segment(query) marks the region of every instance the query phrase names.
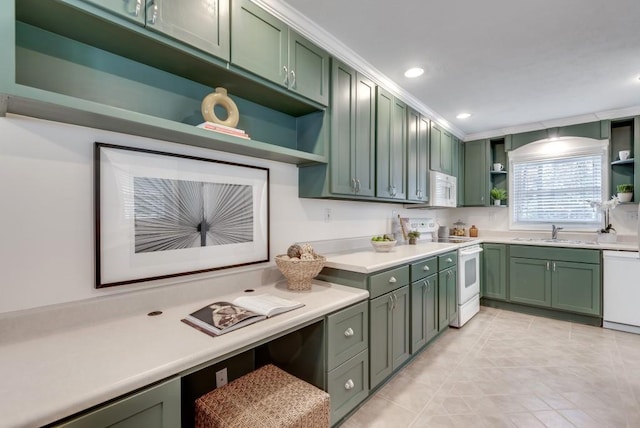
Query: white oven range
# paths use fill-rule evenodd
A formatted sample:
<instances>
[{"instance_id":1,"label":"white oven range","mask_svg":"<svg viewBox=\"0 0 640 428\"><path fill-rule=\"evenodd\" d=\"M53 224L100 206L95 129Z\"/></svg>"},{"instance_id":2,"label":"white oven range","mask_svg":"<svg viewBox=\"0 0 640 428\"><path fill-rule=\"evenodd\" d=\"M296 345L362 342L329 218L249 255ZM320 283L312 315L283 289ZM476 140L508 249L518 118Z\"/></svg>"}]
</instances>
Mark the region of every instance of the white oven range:
<instances>
[{"instance_id":1,"label":"white oven range","mask_svg":"<svg viewBox=\"0 0 640 428\"><path fill-rule=\"evenodd\" d=\"M457 283L457 292L458 316L450 325L454 327L461 327L479 312L480 302L480 254L483 250L479 244L471 244L458 248Z\"/></svg>"}]
</instances>

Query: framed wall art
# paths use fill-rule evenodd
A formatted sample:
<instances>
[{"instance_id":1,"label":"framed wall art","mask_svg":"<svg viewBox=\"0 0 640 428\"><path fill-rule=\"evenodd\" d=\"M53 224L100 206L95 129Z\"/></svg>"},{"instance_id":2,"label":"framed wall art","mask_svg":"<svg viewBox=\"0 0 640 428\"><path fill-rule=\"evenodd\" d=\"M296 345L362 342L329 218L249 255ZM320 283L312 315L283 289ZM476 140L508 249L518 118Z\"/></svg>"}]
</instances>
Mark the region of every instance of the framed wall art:
<instances>
[{"instance_id":1,"label":"framed wall art","mask_svg":"<svg viewBox=\"0 0 640 428\"><path fill-rule=\"evenodd\" d=\"M100 288L203 272L269 261L269 169L189 156L95 142L94 156L95 195L96 288Z\"/></svg>"}]
</instances>

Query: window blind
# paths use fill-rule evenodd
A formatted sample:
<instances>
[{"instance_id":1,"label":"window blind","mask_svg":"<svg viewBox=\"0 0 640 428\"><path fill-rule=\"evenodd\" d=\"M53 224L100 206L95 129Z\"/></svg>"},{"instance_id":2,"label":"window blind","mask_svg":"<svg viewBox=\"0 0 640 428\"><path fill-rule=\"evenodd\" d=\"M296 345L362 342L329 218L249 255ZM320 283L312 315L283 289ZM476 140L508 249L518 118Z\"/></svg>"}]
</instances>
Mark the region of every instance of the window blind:
<instances>
[{"instance_id":1,"label":"window blind","mask_svg":"<svg viewBox=\"0 0 640 428\"><path fill-rule=\"evenodd\" d=\"M514 161L512 165L512 194L509 203L513 205L513 219L515 223L572 223L578 225L599 225L601 221L600 213L593 210L587 201L600 201L602 197L602 168L603 156L599 154L540 160Z\"/></svg>"}]
</instances>

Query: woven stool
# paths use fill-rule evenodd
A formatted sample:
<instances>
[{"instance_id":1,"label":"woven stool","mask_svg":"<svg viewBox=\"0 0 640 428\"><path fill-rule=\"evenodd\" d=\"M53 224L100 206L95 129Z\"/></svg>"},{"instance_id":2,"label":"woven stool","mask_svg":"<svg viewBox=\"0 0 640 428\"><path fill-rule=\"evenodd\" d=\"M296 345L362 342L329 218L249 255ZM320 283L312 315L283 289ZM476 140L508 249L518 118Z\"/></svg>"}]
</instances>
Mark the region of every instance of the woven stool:
<instances>
[{"instance_id":1,"label":"woven stool","mask_svg":"<svg viewBox=\"0 0 640 428\"><path fill-rule=\"evenodd\" d=\"M329 394L303 381L272 365L266 365L202 396L195 401L195 428L215 428L246 427L283 428L287 427L324 428L329 427L330 415L330 407Z\"/></svg>"}]
</instances>

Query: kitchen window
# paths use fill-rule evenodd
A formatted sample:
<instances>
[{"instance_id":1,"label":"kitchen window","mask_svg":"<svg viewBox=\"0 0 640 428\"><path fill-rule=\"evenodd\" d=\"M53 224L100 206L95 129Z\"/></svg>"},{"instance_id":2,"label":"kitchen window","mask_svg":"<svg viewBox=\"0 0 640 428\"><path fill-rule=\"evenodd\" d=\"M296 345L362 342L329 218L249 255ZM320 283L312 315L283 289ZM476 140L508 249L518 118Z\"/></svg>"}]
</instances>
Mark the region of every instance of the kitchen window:
<instances>
[{"instance_id":1,"label":"kitchen window","mask_svg":"<svg viewBox=\"0 0 640 428\"><path fill-rule=\"evenodd\" d=\"M510 227L514 229L547 229L553 224L575 230L593 230L601 227L601 213L590 206L589 201L602 201L608 199L606 190L608 186L607 178L608 140L595 140L580 138L545 140L528 144L509 153L510 184L509 188Z\"/></svg>"}]
</instances>

